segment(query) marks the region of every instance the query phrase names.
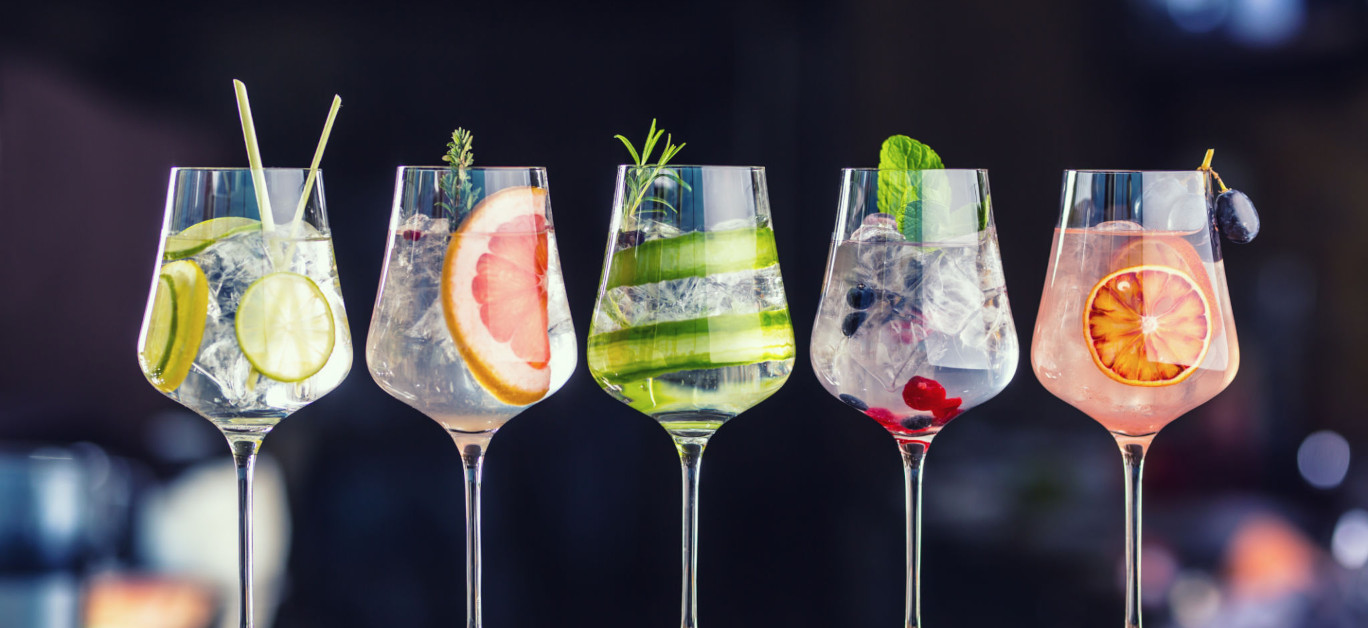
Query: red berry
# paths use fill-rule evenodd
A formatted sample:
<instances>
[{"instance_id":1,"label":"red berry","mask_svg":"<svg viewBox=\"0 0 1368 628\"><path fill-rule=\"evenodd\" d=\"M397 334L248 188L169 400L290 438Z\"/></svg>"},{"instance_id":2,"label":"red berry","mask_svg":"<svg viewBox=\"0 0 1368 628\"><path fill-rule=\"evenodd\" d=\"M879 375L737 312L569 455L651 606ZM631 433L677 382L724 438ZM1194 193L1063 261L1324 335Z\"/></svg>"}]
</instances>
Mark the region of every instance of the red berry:
<instances>
[{"instance_id":1,"label":"red berry","mask_svg":"<svg viewBox=\"0 0 1368 628\"><path fill-rule=\"evenodd\" d=\"M402 235L405 239L411 242L415 242L419 240L423 237L423 233L417 230L410 229L403 232Z\"/></svg>"},{"instance_id":2,"label":"red berry","mask_svg":"<svg viewBox=\"0 0 1368 628\"><path fill-rule=\"evenodd\" d=\"M947 400L946 405L932 410L933 417L937 423L942 425L955 417L962 412L958 409L961 403L961 398L952 398Z\"/></svg>"},{"instance_id":3,"label":"red berry","mask_svg":"<svg viewBox=\"0 0 1368 628\"><path fill-rule=\"evenodd\" d=\"M946 391L944 387L934 380L918 376L914 376L905 386L903 392L903 399L908 406L916 410L928 411L937 409L946 403Z\"/></svg>"},{"instance_id":4,"label":"red berry","mask_svg":"<svg viewBox=\"0 0 1368 628\"><path fill-rule=\"evenodd\" d=\"M876 420L887 429L896 429L899 425L899 419L893 412L884 408L872 407L865 411L866 415Z\"/></svg>"}]
</instances>

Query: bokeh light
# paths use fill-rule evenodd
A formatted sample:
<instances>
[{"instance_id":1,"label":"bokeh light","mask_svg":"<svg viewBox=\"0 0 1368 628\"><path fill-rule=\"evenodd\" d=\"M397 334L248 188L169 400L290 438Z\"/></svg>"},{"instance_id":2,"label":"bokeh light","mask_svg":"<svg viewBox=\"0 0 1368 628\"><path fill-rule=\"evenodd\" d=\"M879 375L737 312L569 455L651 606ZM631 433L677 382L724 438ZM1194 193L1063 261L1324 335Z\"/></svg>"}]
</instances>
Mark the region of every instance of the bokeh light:
<instances>
[{"instance_id":1,"label":"bokeh light","mask_svg":"<svg viewBox=\"0 0 1368 628\"><path fill-rule=\"evenodd\" d=\"M1336 432L1326 430L1313 433L1304 440L1298 449L1297 458L1298 469L1302 477L1311 485L1323 489L1330 489L1339 486L1345 478L1350 461L1350 449L1347 440Z\"/></svg>"},{"instance_id":2,"label":"bokeh light","mask_svg":"<svg viewBox=\"0 0 1368 628\"><path fill-rule=\"evenodd\" d=\"M1342 515L1336 525L1332 536L1331 547L1333 555L1338 563L1348 569L1357 569L1363 567L1368 561L1368 511L1360 509L1353 509Z\"/></svg>"},{"instance_id":3,"label":"bokeh light","mask_svg":"<svg viewBox=\"0 0 1368 628\"><path fill-rule=\"evenodd\" d=\"M1230 0L1163 0L1164 5L1174 23L1184 31L1194 34L1200 34L1212 32L1221 26L1227 19L1230 9Z\"/></svg>"},{"instance_id":4,"label":"bokeh light","mask_svg":"<svg viewBox=\"0 0 1368 628\"><path fill-rule=\"evenodd\" d=\"M1174 583L1169 597L1171 610L1175 623L1184 628L1193 628L1208 625L1220 610L1221 596L1219 587L1212 577L1202 572L1184 572L1179 575Z\"/></svg>"},{"instance_id":5,"label":"bokeh light","mask_svg":"<svg viewBox=\"0 0 1368 628\"><path fill-rule=\"evenodd\" d=\"M1235 0L1229 26L1232 37L1236 40L1252 47L1276 47L1294 40L1302 30L1306 14L1305 0Z\"/></svg>"}]
</instances>

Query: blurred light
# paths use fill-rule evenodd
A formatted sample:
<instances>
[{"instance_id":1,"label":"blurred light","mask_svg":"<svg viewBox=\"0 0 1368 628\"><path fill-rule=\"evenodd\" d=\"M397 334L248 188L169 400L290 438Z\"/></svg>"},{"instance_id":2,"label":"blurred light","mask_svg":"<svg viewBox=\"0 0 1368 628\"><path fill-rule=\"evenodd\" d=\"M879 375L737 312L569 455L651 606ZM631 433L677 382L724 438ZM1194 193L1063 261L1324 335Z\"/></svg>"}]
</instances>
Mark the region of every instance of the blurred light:
<instances>
[{"instance_id":1,"label":"blurred light","mask_svg":"<svg viewBox=\"0 0 1368 628\"><path fill-rule=\"evenodd\" d=\"M72 539L80 533L81 516L85 498L82 472L68 450L56 448L44 448L35 451L30 455L32 470L30 481L34 495L38 498L34 509L35 524L47 536L54 539ZM52 550L60 546L54 545L48 548Z\"/></svg>"},{"instance_id":2,"label":"blurred light","mask_svg":"<svg viewBox=\"0 0 1368 628\"><path fill-rule=\"evenodd\" d=\"M1227 548L1224 562L1229 588L1234 596L1246 598L1274 598L1306 591L1313 587L1317 547L1297 529L1280 516L1271 513L1251 516L1239 525Z\"/></svg>"},{"instance_id":3,"label":"blurred light","mask_svg":"<svg viewBox=\"0 0 1368 628\"><path fill-rule=\"evenodd\" d=\"M1221 599L1219 588L1210 576L1201 572L1184 572L1175 580L1170 596L1170 606L1175 623L1184 628L1192 628L1209 625L1220 609Z\"/></svg>"},{"instance_id":4,"label":"blurred light","mask_svg":"<svg viewBox=\"0 0 1368 628\"><path fill-rule=\"evenodd\" d=\"M1348 569L1359 569L1368 563L1368 511L1357 509L1346 512L1339 520L1333 532L1331 544L1332 553L1339 564Z\"/></svg>"},{"instance_id":5,"label":"blurred light","mask_svg":"<svg viewBox=\"0 0 1368 628\"><path fill-rule=\"evenodd\" d=\"M1305 0L1235 0L1230 22L1230 30L1234 39L1252 47L1275 47L1294 39L1302 29L1305 17Z\"/></svg>"},{"instance_id":6,"label":"blurred light","mask_svg":"<svg viewBox=\"0 0 1368 628\"><path fill-rule=\"evenodd\" d=\"M1141 558L1143 568L1141 573L1143 602L1151 607L1163 603L1165 593L1169 590L1178 574L1179 570L1179 563L1177 558L1170 549L1160 543L1144 543Z\"/></svg>"},{"instance_id":7,"label":"blurred light","mask_svg":"<svg viewBox=\"0 0 1368 628\"><path fill-rule=\"evenodd\" d=\"M1224 23L1229 13L1231 0L1161 0L1175 24L1184 31L1195 34L1208 33L1217 29Z\"/></svg>"},{"instance_id":8,"label":"blurred light","mask_svg":"<svg viewBox=\"0 0 1368 628\"><path fill-rule=\"evenodd\" d=\"M1304 479L1313 486L1323 489L1330 489L1339 486L1346 476L1351 456L1348 442L1341 436L1333 431L1323 430L1311 434L1303 441L1298 450L1297 461L1299 471Z\"/></svg>"}]
</instances>

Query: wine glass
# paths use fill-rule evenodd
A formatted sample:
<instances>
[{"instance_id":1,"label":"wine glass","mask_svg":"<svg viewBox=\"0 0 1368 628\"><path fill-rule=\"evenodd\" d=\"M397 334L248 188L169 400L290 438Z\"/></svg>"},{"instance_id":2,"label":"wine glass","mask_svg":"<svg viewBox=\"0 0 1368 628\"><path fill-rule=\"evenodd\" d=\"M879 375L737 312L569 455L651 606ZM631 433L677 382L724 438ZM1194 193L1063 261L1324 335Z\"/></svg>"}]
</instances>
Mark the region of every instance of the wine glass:
<instances>
[{"instance_id":1,"label":"wine glass","mask_svg":"<svg viewBox=\"0 0 1368 628\"><path fill-rule=\"evenodd\" d=\"M933 437L952 419L998 394L1011 381L1018 363L1018 344L1005 286L985 170L903 170L845 169L823 290L811 340L811 363L823 387L848 405L876 420L893 435L902 454L906 478L907 542L906 627L919 626L920 489L923 459ZM915 189L918 200L908 204L889 192L895 189Z\"/></svg>"},{"instance_id":2,"label":"wine glass","mask_svg":"<svg viewBox=\"0 0 1368 628\"><path fill-rule=\"evenodd\" d=\"M698 475L701 457L708 440L724 422L769 397L787 380L794 360L793 334L777 258L763 167L670 165L666 168L619 166L604 267L588 340L587 359L592 376L607 393L659 422L676 442L684 475L682 628L696 627L696 566Z\"/></svg>"},{"instance_id":3,"label":"wine glass","mask_svg":"<svg viewBox=\"0 0 1368 628\"><path fill-rule=\"evenodd\" d=\"M1086 413L1110 431L1121 449L1126 477L1126 628L1140 627L1140 524L1143 459L1153 438L1164 425L1215 396L1232 381L1238 368L1239 351L1213 214L1213 189L1210 174L1200 171L1071 171L1065 171L1060 218L1055 235L1032 348L1032 366L1042 385L1054 395Z\"/></svg>"},{"instance_id":4,"label":"wine glass","mask_svg":"<svg viewBox=\"0 0 1368 628\"><path fill-rule=\"evenodd\" d=\"M349 372L352 360L351 340L338 280L324 200L322 173L306 169L270 168L257 171L257 184L250 169L172 168L157 263L138 341L138 361L149 382L165 395L213 422L228 439L236 464L239 488L240 611L243 628L253 625L251 517L253 467L264 436L284 418L336 388Z\"/></svg>"},{"instance_id":5,"label":"wine glass","mask_svg":"<svg viewBox=\"0 0 1368 628\"><path fill-rule=\"evenodd\" d=\"M484 451L496 431L508 420L560 389L576 366L576 346L556 246L546 173L543 168L503 168L399 167L385 259L367 340L366 358L372 377L387 393L423 413L445 428L460 450L465 471L467 623L470 628L481 626L480 486Z\"/></svg>"}]
</instances>

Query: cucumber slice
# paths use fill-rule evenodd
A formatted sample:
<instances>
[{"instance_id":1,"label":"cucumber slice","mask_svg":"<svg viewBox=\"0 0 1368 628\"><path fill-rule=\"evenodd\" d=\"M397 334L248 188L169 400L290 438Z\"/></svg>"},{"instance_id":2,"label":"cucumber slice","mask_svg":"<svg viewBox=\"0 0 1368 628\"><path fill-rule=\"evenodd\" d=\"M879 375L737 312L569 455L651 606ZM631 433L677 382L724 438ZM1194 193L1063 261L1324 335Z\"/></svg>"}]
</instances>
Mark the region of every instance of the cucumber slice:
<instances>
[{"instance_id":1,"label":"cucumber slice","mask_svg":"<svg viewBox=\"0 0 1368 628\"><path fill-rule=\"evenodd\" d=\"M714 368L793 358L795 351L789 312L786 308L751 314L725 315L636 327L590 336L588 340L587 359L591 370L596 376L609 381L649 377L677 371Z\"/></svg>"},{"instance_id":2,"label":"cucumber slice","mask_svg":"<svg viewBox=\"0 0 1368 628\"><path fill-rule=\"evenodd\" d=\"M680 236L647 241L637 246L613 252L605 289L714 274L763 268L778 263L773 232L770 227L709 232L692 232Z\"/></svg>"}]
</instances>

